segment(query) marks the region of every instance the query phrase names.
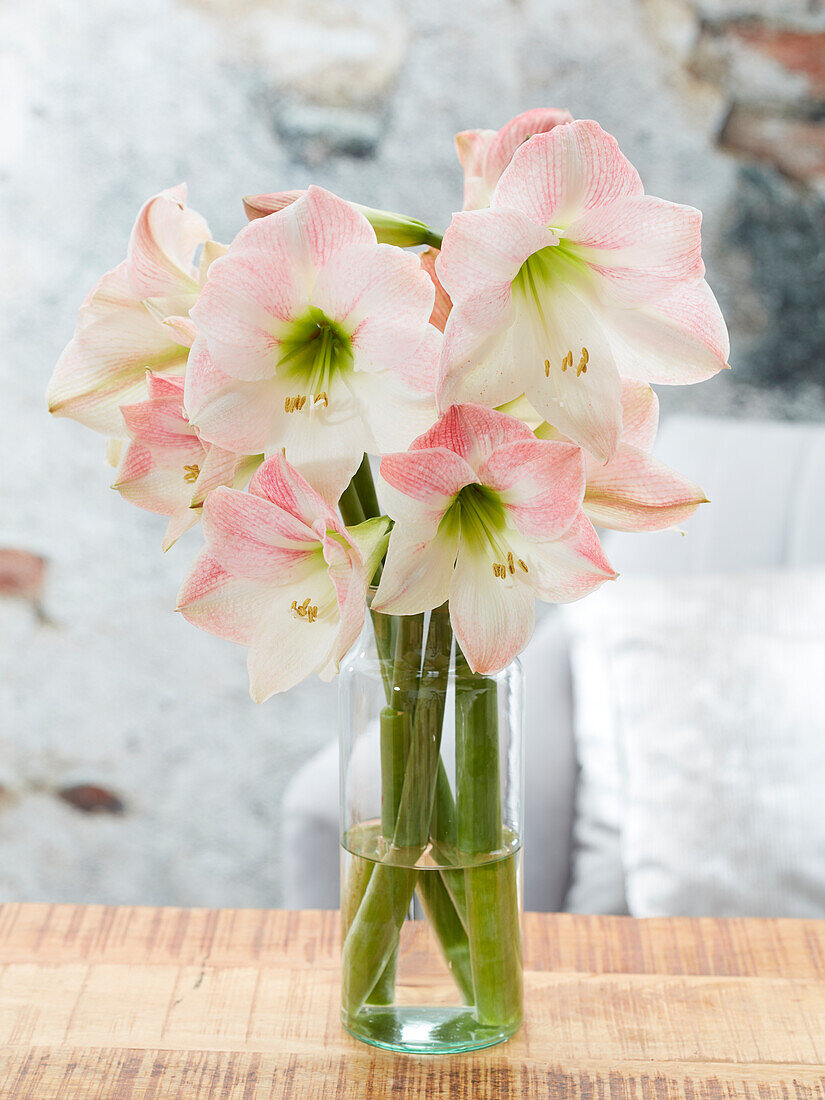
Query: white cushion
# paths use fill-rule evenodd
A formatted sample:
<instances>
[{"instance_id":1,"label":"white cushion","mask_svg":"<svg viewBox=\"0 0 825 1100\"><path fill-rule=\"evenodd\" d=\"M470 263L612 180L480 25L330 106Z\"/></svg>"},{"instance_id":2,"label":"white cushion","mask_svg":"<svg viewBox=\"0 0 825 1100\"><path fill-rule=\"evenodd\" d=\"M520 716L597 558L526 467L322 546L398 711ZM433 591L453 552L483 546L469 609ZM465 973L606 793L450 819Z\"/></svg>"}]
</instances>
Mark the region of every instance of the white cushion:
<instances>
[{"instance_id":1,"label":"white cushion","mask_svg":"<svg viewBox=\"0 0 825 1100\"><path fill-rule=\"evenodd\" d=\"M628 580L579 608L574 656L574 682L583 736L582 767L591 770L588 800L581 805L591 831L616 813L629 912L637 916L684 915L825 917L825 818L820 807L825 781L825 569L678 580ZM587 861L577 863L570 904L579 905L586 894Z\"/></svg>"}]
</instances>

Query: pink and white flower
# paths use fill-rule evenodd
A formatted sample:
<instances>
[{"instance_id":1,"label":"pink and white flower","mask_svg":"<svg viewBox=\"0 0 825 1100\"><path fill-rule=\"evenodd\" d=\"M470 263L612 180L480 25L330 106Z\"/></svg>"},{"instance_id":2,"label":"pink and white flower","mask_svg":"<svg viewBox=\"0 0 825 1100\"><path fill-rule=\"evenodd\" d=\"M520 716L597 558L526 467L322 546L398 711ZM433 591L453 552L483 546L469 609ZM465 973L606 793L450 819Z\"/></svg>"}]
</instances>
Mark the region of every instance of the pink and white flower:
<instances>
[{"instance_id":1,"label":"pink and white flower","mask_svg":"<svg viewBox=\"0 0 825 1100\"><path fill-rule=\"evenodd\" d=\"M248 661L251 695L256 702L288 689L314 672L329 680L337 671L339 663L358 636L365 616L367 587L384 550L389 522L384 517L346 529L335 512L279 453L262 464L253 477L247 493L218 486L204 502L202 525L207 545L195 563L179 594L178 607L186 619L207 631L249 647Z\"/></svg>"},{"instance_id":2,"label":"pink and white flower","mask_svg":"<svg viewBox=\"0 0 825 1100\"><path fill-rule=\"evenodd\" d=\"M602 464L586 453L585 463L587 483L582 508L594 526L630 532L658 531L673 527L687 520L707 498L699 485L662 463L650 453L658 427L659 403L655 392L644 383L624 379L622 397L623 427L619 447L607 464ZM565 439L548 425L542 423L535 432L540 439Z\"/></svg>"},{"instance_id":3,"label":"pink and white flower","mask_svg":"<svg viewBox=\"0 0 825 1100\"><path fill-rule=\"evenodd\" d=\"M123 406L121 410L130 440L121 459L113 488L133 504L149 511L171 517L161 546L165 551L200 519L202 504L209 492L219 485L241 486L260 462L260 456L249 457L232 453L202 441L188 420L183 405L184 380L182 376L150 374L147 379L148 400Z\"/></svg>"},{"instance_id":4,"label":"pink and white flower","mask_svg":"<svg viewBox=\"0 0 825 1100\"><path fill-rule=\"evenodd\" d=\"M434 385L442 336L428 323L434 300L434 286L414 255L378 242L368 220L348 203L315 186L278 212L251 222L212 266L193 314L203 347L187 374L186 406L202 437L230 450L251 453L280 450L328 500L337 500L366 452L381 453L402 448L435 420Z\"/></svg>"},{"instance_id":5,"label":"pink and white flower","mask_svg":"<svg viewBox=\"0 0 825 1100\"><path fill-rule=\"evenodd\" d=\"M221 247L209 241L209 228L201 216L186 206L186 185L159 192L141 208L132 231L126 260L102 277L80 308L76 332L61 356L46 393L50 411L57 416L67 416L109 436L123 439L127 435L119 407L146 397L146 372L180 374L184 371L193 334L187 314L197 298L204 269ZM194 266L195 252L205 245L201 267Z\"/></svg>"},{"instance_id":6,"label":"pink and white flower","mask_svg":"<svg viewBox=\"0 0 825 1100\"><path fill-rule=\"evenodd\" d=\"M524 393L542 418L604 463L617 452L622 430L622 378L658 383L692 383L708 378L727 365L728 337L719 308L703 276L699 211L645 195L638 173L621 153L615 140L592 121L573 121L528 139L515 150L492 195L489 209L456 213L445 235L437 265L438 275L454 304L444 336L439 400L442 408L456 401L477 401L496 408Z\"/></svg>"},{"instance_id":7,"label":"pink and white flower","mask_svg":"<svg viewBox=\"0 0 825 1100\"><path fill-rule=\"evenodd\" d=\"M464 172L464 210L480 209L487 207L500 177L520 145L534 135L548 132L556 126L572 121L572 116L567 110L538 108L526 111L512 119L499 130L466 130L456 135L455 143L460 163Z\"/></svg>"},{"instance_id":8,"label":"pink and white flower","mask_svg":"<svg viewBox=\"0 0 825 1100\"><path fill-rule=\"evenodd\" d=\"M451 619L457 639L473 671L493 674L515 657L529 641L534 625L535 599L562 603L583 597L615 574L605 557L594 528L581 510L585 489L584 455L578 445L537 439L523 421L480 405L453 405L434 427L417 439L406 453L386 456L381 463L382 497L395 522L382 578L372 606L385 613L410 614L434 608L449 598Z\"/></svg>"}]
</instances>

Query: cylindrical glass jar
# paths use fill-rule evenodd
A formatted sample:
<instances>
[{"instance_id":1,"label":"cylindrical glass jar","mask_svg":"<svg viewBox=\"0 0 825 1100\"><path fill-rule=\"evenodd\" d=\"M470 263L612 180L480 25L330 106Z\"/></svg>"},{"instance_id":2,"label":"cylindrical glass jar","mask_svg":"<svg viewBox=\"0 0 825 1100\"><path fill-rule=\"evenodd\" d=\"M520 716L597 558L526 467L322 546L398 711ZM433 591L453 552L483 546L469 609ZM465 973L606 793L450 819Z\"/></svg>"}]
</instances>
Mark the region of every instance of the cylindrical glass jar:
<instances>
[{"instance_id":1,"label":"cylindrical glass jar","mask_svg":"<svg viewBox=\"0 0 825 1100\"><path fill-rule=\"evenodd\" d=\"M447 1053L477 1049L510 1038L522 1021L521 879L522 803L522 673L517 661L491 678L472 673L453 638L446 604L431 613L407 616L368 615L364 632L342 667L340 685L341 772L342 1018L345 1028L362 1041L397 1051Z\"/></svg>"}]
</instances>

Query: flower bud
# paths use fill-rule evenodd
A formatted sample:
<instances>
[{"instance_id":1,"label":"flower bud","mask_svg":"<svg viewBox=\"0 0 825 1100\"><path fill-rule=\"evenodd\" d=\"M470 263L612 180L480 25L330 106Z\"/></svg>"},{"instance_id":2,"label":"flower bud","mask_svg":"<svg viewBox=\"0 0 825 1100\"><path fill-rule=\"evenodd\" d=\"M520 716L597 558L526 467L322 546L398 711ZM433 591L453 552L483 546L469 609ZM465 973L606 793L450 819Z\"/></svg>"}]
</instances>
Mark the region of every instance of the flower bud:
<instances>
[{"instance_id":1,"label":"flower bud","mask_svg":"<svg viewBox=\"0 0 825 1100\"><path fill-rule=\"evenodd\" d=\"M441 236L424 222L387 211L373 209L356 203L350 204L361 212L374 228L379 243L395 245L401 248L422 245L441 247ZM250 221L260 218L281 210L290 205L305 193L299 190L292 190L244 197L243 202L246 215Z\"/></svg>"}]
</instances>

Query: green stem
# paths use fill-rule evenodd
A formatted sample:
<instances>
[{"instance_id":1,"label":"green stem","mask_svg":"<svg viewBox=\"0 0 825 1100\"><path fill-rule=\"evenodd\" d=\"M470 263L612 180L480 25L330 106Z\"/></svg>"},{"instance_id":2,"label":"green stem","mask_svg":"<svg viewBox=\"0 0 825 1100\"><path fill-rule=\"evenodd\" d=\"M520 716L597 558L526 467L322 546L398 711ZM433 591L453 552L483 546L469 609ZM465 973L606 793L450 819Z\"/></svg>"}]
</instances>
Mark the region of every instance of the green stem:
<instances>
[{"instance_id":1,"label":"green stem","mask_svg":"<svg viewBox=\"0 0 825 1100\"><path fill-rule=\"evenodd\" d=\"M339 509L345 525L349 527L356 526L368 518L365 514L356 490L353 478L342 494L339 503Z\"/></svg>"},{"instance_id":2,"label":"green stem","mask_svg":"<svg viewBox=\"0 0 825 1100\"><path fill-rule=\"evenodd\" d=\"M364 454L361 464L352 479L350 484L354 489L360 502L365 518L376 518L381 515L368 455Z\"/></svg>"},{"instance_id":3,"label":"green stem","mask_svg":"<svg viewBox=\"0 0 825 1100\"><path fill-rule=\"evenodd\" d=\"M427 872L420 875L416 887L427 917L440 945L449 969L466 1004L473 1004L473 984L468 937L452 896L447 886L443 873ZM461 872L448 872L453 875Z\"/></svg>"},{"instance_id":4,"label":"green stem","mask_svg":"<svg viewBox=\"0 0 825 1100\"><path fill-rule=\"evenodd\" d=\"M496 859L503 846L499 763L497 686L494 680L472 673L461 651L456 651L456 831L459 850L478 855L490 855L493 861L465 869L466 919L477 1017L481 1023L502 1026L517 1024L521 1018L523 997L521 943L515 854Z\"/></svg>"},{"instance_id":5,"label":"green stem","mask_svg":"<svg viewBox=\"0 0 825 1100\"><path fill-rule=\"evenodd\" d=\"M419 686L418 663L414 657L417 645L419 655L422 626L414 622L419 616L403 616L399 621L393 696L404 702L408 711L415 707L410 742L391 849L387 855L388 861L376 864L361 902L344 941L342 976L342 999L348 1013L355 1014L366 1001L397 945L401 926L407 915L418 876L415 864L427 844L435 790L452 638L447 604L432 613Z\"/></svg>"}]
</instances>

